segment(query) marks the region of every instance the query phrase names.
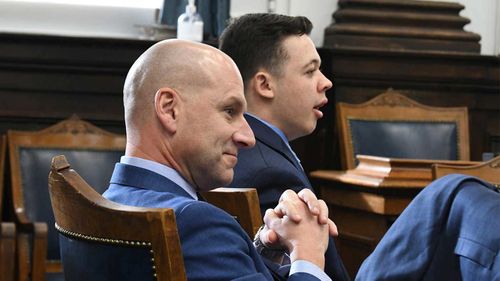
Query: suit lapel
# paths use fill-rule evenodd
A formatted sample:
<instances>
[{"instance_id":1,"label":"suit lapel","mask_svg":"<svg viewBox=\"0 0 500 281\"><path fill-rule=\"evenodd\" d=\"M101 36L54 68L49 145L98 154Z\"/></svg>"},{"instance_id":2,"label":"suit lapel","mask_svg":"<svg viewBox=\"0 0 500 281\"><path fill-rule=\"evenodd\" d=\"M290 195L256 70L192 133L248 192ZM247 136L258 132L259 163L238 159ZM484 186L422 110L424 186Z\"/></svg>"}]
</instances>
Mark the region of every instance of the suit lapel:
<instances>
[{"instance_id":1,"label":"suit lapel","mask_svg":"<svg viewBox=\"0 0 500 281\"><path fill-rule=\"evenodd\" d=\"M291 163L297 169L298 173L309 186L311 186L307 177L300 164L296 159L286 144L285 144L280 136L270 128L259 120L245 113L245 117L251 128L254 133L256 139L260 142L264 144L272 149L281 155Z\"/></svg>"},{"instance_id":2,"label":"suit lapel","mask_svg":"<svg viewBox=\"0 0 500 281\"><path fill-rule=\"evenodd\" d=\"M299 164L279 135L270 128L264 124L259 120L249 115L245 114L245 117L255 135L256 139L281 154L296 167L301 169Z\"/></svg>"}]
</instances>

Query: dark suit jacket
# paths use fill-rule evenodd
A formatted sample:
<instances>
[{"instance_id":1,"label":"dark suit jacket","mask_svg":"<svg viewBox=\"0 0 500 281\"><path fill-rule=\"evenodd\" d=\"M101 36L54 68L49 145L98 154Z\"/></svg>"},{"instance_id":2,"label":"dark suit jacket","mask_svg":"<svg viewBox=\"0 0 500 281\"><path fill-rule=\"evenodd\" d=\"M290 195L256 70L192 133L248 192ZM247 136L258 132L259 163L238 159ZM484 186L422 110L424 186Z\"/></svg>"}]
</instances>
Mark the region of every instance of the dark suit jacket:
<instances>
[{"instance_id":1,"label":"dark suit jacket","mask_svg":"<svg viewBox=\"0 0 500 281\"><path fill-rule=\"evenodd\" d=\"M285 190L291 189L297 192L305 188L313 188L302 168L281 138L271 129L260 121L249 115L244 115L251 128L256 138L256 143L253 148L240 150L238 154L238 162L234 170L235 174L231 187L252 187L257 189L259 197L262 215L269 208L274 208L277 204L279 198Z\"/></svg>"},{"instance_id":2,"label":"dark suit jacket","mask_svg":"<svg viewBox=\"0 0 500 281\"><path fill-rule=\"evenodd\" d=\"M500 195L493 186L472 177L461 175L450 175L437 180L424 189L410 204L391 227L373 252L363 263L358 273L356 280L365 281L390 280L446 280L481 281L500 280Z\"/></svg>"},{"instance_id":3,"label":"dark suit jacket","mask_svg":"<svg viewBox=\"0 0 500 281\"><path fill-rule=\"evenodd\" d=\"M249 115L244 116L252 129L256 139L256 144L253 148L240 150L238 156L238 162L235 168L235 172L233 181L229 186L243 188L248 187L257 188L262 213L269 208L274 208L277 204L280 196L287 189L291 189L297 192L305 188L313 188L302 168L278 134L260 121ZM325 271L332 279L337 281L350 280L348 274L343 265L332 238L330 238L330 242L325 256L326 260Z\"/></svg>"},{"instance_id":4,"label":"dark suit jacket","mask_svg":"<svg viewBox=\"0 0 500 281\"><path fill-rule=\"evenodd\" d=\"M106 198L119 203L133 206L167 208L172 208L175 213L184 261L188 280L211 280L215 281L228 280L264 280L271 281L273 278L245 232L231 216L222 210L205 202L194 200L178 185L164 177L148 170L129 165L118 163L115 167L109 189L103 194ZM288 280L292 281L305 280L319 280L310 274L297 273L290 276Z\"/></svg>"}]
</instances>

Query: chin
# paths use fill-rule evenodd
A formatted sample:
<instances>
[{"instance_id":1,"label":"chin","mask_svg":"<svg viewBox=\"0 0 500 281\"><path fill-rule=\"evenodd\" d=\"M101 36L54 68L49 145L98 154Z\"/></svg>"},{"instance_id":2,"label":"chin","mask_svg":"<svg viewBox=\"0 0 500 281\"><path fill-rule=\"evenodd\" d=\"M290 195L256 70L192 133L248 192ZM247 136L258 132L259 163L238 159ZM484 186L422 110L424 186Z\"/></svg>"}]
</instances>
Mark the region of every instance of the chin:
<instances>
[{"instance_id":1,"label":"chin","mask_svg":"<svg viewBox=\"0 0 500 281\"><path fill-rule=\"evenodd\" d=\"M309 126L307 135L308 135L314 132L317 126L317 122L316 120Z\"/></svg>"},{"instance_id":2,"label":"chin","mask_svg":"<svg viewBox=\"0 0 500 281\"><path fill-rule=\"evenodd\" d=\"M231 168L231 172L229 172L223 173L223 177L222 175L218 180L219 183L217 187L222 187L227 186L232 182L234 173L232 169Z\"/></svg>"},{"instance_id":3,"label":"chin","mask_svg":"<svg viewBox=\"0 0 500 281\"><path fill-rule=\"evenodd\" d=\"M307 136L313 133L316 128L316 124L314 124L310 126L305 128L304 129L301 135L299 136L302 137Z\"/></svg>"}]
</instances>

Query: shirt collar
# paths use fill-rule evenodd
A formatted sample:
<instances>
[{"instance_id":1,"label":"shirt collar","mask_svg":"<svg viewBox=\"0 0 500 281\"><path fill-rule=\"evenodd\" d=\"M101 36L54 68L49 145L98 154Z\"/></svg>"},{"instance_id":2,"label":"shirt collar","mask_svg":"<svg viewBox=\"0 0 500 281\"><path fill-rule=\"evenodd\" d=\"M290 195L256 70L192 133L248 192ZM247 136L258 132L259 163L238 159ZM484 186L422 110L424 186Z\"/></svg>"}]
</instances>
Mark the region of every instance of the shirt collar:
<instances>
[{"instance_id":1,"label":"shirt collar","mask_svg":"<svg viewBox=\"0 0 500 281\"><path fill-rule=\"evenodd\" d=\"M169 179L178 185L187 192L190 196L196 200L199 200L195 190L175 169L159 163L141 158L129 156L122 156L119 163L130 165L149 170L156 173L161 175Z\"/></svg>"}]
</instances>

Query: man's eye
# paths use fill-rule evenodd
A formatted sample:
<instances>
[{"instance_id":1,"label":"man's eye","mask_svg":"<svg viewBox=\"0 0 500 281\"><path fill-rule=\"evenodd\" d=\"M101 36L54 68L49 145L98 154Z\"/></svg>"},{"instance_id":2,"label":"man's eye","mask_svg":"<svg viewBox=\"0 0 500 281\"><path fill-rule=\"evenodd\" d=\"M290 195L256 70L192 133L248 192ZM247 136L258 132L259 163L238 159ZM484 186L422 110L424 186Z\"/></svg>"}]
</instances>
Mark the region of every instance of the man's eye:
<instances>
[{"instance_id":1,"label":"man's eye","mask_svg":"<svg viewBox=\"0 0 500 281\"><path fill-rule=\"evenodd\" d=\"M235 111L234 110L233 108L226 108L225 111L228 115L233 116Z\"/></svg>"},{"instance_id":2,"label":"man's eye","mask_svg":"<svg viewBox=\"0 0 500 281\"><path fill-rule=\"evenodd\" d=\"M312 70L308 70L306 73L306 74L311 75L317 70L315 69L310 69Z\"/></svg>"}]
</instances>

